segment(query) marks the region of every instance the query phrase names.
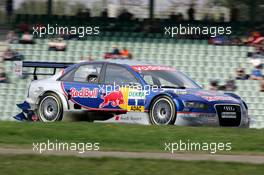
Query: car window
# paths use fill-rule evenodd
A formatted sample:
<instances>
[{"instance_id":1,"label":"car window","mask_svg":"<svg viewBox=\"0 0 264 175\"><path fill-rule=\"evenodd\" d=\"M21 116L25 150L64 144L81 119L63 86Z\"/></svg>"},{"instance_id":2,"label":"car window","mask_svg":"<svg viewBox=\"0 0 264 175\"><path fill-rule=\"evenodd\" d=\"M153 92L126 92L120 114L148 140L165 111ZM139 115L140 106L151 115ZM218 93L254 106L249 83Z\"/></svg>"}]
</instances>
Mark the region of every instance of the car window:
<instances>
[{"instance_id":1,"label":"car window","mask_svg":"<svg viewBox=\"0 0 264 175\"><path fill-rule=\"evenodd\" d=\"M98 82L98 80L102 66L101 64L87 64L89 65L84 65L79 67L75 72L75 73L73 77L73 81L79 82L83 82L96 83ZM97 74L97 78L96 76Z\"/></svg>"},{"instance_id":2,"label":"car window","mask_svg":"<svg viewBox=\"0 0 264 175\"><path fill-rule=\"evenodd\" d=\"M102 64L89 64L85 65L81 65L81 66L77 68L77 70L72 71L66 75L60 80L64 81L68 81L83 82L94 83L98 83L100 73L102 68Z\"/></svg>"},{"instance_id":3,"label":"car window","mask_svg":"<svg viewBox=\"0 0 264 175\"><path fill-rule=\"evenodd\" d=\"M152 78L151 75L142 75L142 76L146 82L148 84L153 85L154 83Z\"/></svg>"},{"instance_id":4,"label":"car window","mask_svg":"<svg viewBox=\"0 0 264 175\"><path fill-rule=\"evenodd\" d=\"M152 71L142 71L140 74L147 84L151 85L164 86L182 87L189 88L202 88L192 80L184 74L178 71L159 70L154 70L156 71L150 70Z\"/></svg>"},{"instance_id":5,"label":"car window","mask_svg":"<svg viewBox=\"0 0 264 175\"><path fill-rule=\"evenodd\" d=\"M136 83L138 82L136 78L125 68L121 66L108 64L106 68L105 80L105 84L110 84L125 85L129 85L131 83Z\"/></svg>"}]
</instances>

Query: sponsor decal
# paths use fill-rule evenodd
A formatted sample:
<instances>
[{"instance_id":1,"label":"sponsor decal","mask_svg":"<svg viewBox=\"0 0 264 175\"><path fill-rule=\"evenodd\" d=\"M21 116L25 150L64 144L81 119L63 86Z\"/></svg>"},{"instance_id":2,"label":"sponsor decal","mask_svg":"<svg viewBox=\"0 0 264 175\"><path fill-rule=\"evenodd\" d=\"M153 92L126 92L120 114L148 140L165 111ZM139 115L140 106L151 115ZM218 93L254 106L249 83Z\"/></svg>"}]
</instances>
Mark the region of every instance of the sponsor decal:
<instances>
[{"instance_id":1,"label":"sponsor decal","mask_svg":"<svg viewBox=\"0 0 264 175\"><path fill-rule=\"evenodd\" d=\"M199 91L194 93L199 96L213 96L217 95L216 92L212 91L214 92L208 91Z\"/></svg>"},{"instance_id":2,"label":"sponsor decal","mask_svg":"<svg viewBox=\"0 0 264 175\"><path fill-rule=\"evenodd\" d=\"M153 71L160 70L171 71L175 71L175 68L174 68L167 66L158 66L144 65L146 66L142 65L137 65L139 66L132 66L130 67L136 71Z\"/></svg>"},{"instance_id":3,"label":"sponsor decal","mask_svg":"<svg viewBox=\"0 0 264 175\"><path fill-rule=\"evenodd\" d=\"M83 88L79 91L74 88L72 88L71 87L70 92L71 97L76 98L76 97L83 98L97 98L98 96L98 90L99 92L98 88L93 88L95 89L91 90L88 88Z\"/></svg>"},{"instance_id":4,"label":"sponsor decal","mask_svg":"<svg viewBox=\"0 0 264 175\"><path fill-rule=\"evenodd\" d=\"M121 120L126 121L139 121L143 119L141 117L129 116L120 116L120 120L123 121Z\"/></svg>"},{"instance_id":5,"label":"sponsor decal","mask_svg":"<svg viewBox=\"0 0 264 175\"><path fill-rule=\"evenodd\" d=\"M144 99L145 97L145 92L141 91L129 91L128 98L131 99Z\"/></svg>"},{"instance_id":6,"label":"sponsor decal","mask_svg":"<svg viewBox=\"0 0 264 175\"><path fill-rule=\"evenodd\" d=\"M125 101L123 95L121 91L113 91L111 92L106 95L101 96L101 97L103 100L103 101L99 106L99 108L104 108L104 107L109 105L109 104L113 106L114 107L124 104L125 104Z\"/></svg>"},{"instance_id":7,"label":"sponsor decal","mask_svg":"<svg viewBox=\"0 0 264 175\"><path fill-rule=\"evenodd\" d=\"M128 106L128 110L131 111L144 112L144 106Z\"/></svg>"},{"instance_id":8,"label":"sponsor decal","mask_svg":"<svg viewBox=\"0 0 264 175\"><path fill-rule=\"evenodd\" d=\"M202 98L208 101L237 101L235 99L231 97L217 96L201 96Z\"/></svg>"},{"instance_id":9,"label":"sponsor decal","mask_svg":"<svg viewBox=\"0 0 264 175\"><path fill-rule=\"evenodd\" d=\"M128 109L130 111L143 111L144 113L144 106L146 93L143 91L134 90L130 90L128 93L128 106L129 104Z\"/></svg>"}]
</instances>

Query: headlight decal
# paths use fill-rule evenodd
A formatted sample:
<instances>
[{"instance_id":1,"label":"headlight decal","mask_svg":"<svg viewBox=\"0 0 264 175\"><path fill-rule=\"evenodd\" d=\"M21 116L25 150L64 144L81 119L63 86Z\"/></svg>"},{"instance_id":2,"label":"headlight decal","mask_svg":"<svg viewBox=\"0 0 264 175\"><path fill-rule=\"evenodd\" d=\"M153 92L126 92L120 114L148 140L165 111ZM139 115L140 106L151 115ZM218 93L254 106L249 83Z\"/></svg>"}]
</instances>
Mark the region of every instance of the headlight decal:
<instances>
[{"instance_id":1,"label":"headlight decal","mask_svg":"<svg viewBox=\"0 0 264 175\"><path fill-rule=\"evenodd\" d=\"M204 109L204 110L208 109L208 105L204 103L198 102L185 102L185 107L189 108L198 109Z\"/></svg>"}]
</instances>

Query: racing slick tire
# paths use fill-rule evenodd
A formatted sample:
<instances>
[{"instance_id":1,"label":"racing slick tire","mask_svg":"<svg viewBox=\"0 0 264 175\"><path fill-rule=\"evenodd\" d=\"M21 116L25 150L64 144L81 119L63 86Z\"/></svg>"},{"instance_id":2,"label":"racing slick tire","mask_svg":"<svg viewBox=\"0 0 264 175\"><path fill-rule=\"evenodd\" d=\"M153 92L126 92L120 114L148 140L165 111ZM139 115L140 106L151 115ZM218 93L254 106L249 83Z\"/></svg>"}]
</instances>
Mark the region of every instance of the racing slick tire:
<instances>
[{"instance_id":1,"label":"racing slick tire","mask_svg":"<svg viewBox=\"0 0 264 175\"><path fill-rule=\"evenodd\" d=\"M63 108L62 103L59 97L59 96L54 93L46 93L41 97L37 110L37 115L40 121L45 122L50 122L61 121L63 116Z\"/></svg>"},{"instance_id":2,"label":"racing slick tire","mask_svg":"<svg viewBox=\"0 0 264 175\"><path fill-rule=\"evenodd\" d=\"M176 119L176 106L172 99L170 97L163 95L164 96L157 97L152 103L149 114L150 120L151 123L155 125L167 125L174 124Z\"/></svg>"}]
</instances>

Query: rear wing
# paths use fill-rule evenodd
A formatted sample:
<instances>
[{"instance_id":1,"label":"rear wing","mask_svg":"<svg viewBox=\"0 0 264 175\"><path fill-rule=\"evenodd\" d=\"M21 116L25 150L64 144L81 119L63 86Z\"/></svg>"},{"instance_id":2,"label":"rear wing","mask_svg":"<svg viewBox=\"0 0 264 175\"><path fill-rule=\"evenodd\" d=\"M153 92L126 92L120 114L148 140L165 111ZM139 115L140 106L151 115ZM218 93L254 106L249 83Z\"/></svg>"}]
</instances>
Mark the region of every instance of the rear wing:
<instances>
[{"instance_id":1,"label":"rear wing","mask_svg":"<svg viewBox=\"0 0 264 175\"><path fill-rule=\"evenodd\" d=\"M76 64L74 63L67 63L49 62L42 62L24 61L16 61L15 64L15 70L14 70L16 74L21 76L22 75L33 75L35 81L36 80L38 79L37 76L40 75L52 75L56 74L56 70L59 69L63 69L68 67L71 65ZM53 72L49 73L38 72L37 70L40 68L53 69ZM33 68L33 72L31 69L31 72L25 71L24 68Z\"/></svg>"}]
</instances>

